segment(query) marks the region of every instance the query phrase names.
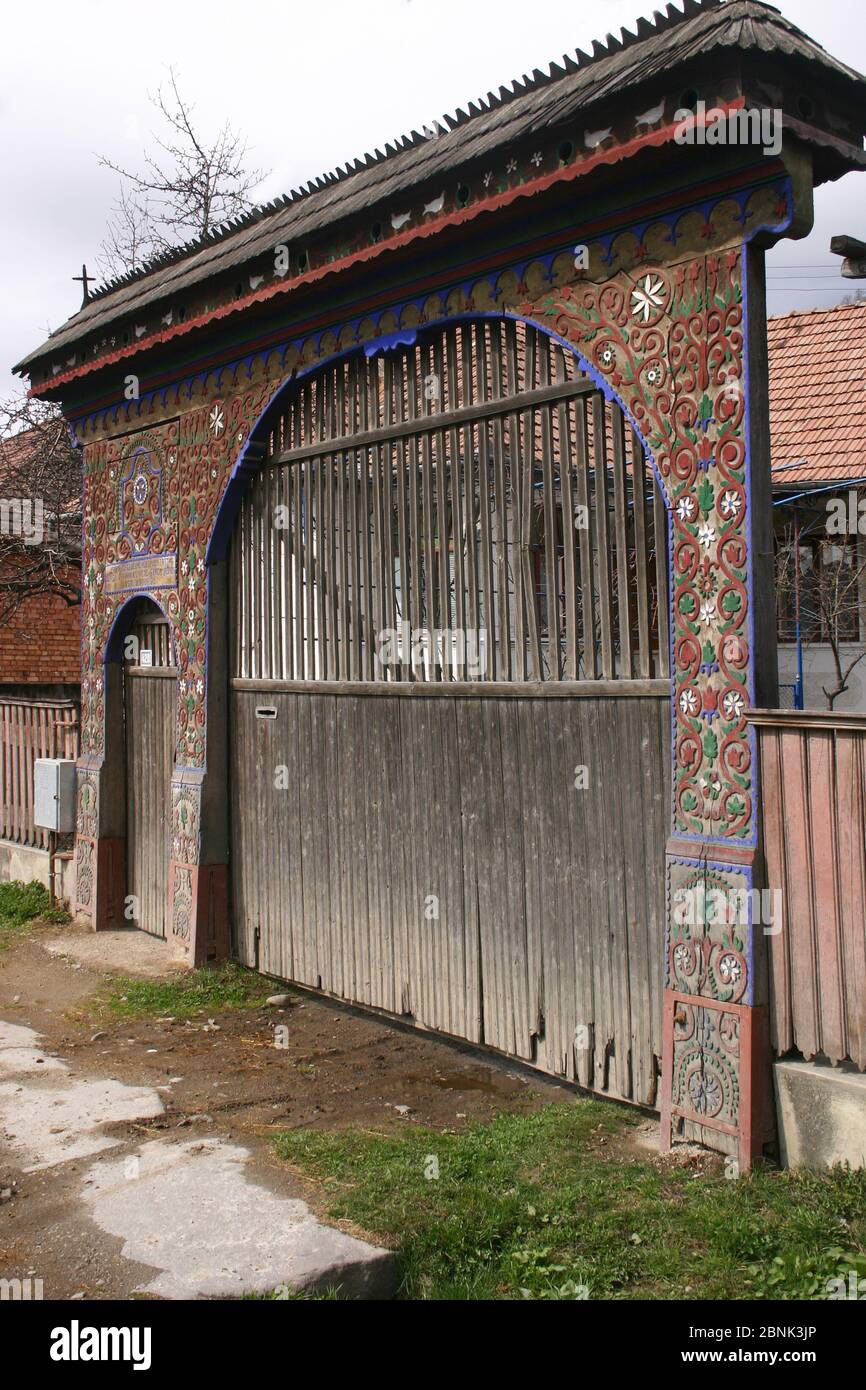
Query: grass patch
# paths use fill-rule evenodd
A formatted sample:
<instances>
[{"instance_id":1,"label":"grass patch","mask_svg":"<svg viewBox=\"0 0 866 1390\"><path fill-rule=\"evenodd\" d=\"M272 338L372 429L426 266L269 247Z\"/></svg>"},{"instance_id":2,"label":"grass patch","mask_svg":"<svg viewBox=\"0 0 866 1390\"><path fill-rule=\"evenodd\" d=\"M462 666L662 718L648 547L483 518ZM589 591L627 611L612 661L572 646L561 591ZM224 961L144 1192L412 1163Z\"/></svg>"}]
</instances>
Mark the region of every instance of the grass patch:
<instances>
[{"instance_id":1,"label":"grass patch","mask_svg":"<svg viewBox=\"0 0 866 1390\"><path fill-rule=\"evenodd\" d=\"M401 1251L402 1297L412 1299L574 1299L588 1285L590 1299L710 1299L826 1297L826 1279L856 1267L866 1253L866 1172L795 1173L761 1170L736 1180L641 1159L608 1140L608 1152L596 1142L603 1136L623 1135L638 1119L602 1101L552 1105L532 1116L503 1115L457 1135L409 1127L396 1137L362 1132L283 1131L274 1140L278 1155L323 1181L330 1216L351 1221Z\"/></svg>"},{"instance_id":2,"label":"grass patch","mask_svg":"<svg viewBox=\"0 0 866 1390\"><path fill-rule=\"evenodd\" d=\"M24 884L21 880L0 884L0 950L9 945L13 939L25 935L34 922L40 919L55 922L66 922L70 917L63 908L51 908L48 890L44 885L36 881Z\"/></svg>"},{"instance_id":3,"label":"grass patch","mask_svg":"<svg viewBox=\"0 0 866 1390\"><path fill-rule=\"evenodd\" d=\"M187 1018L199 1014L213 1014L231 1009L251 1009L263 1005L270 994L274 992L274 984L260 975L233 963L228 963L216 969L200 969L183 973L165 980L156 980L115 977L96 998L94 1007L120 1018L147 1017L164 1017Z\"/></svg>"}]
</instances>

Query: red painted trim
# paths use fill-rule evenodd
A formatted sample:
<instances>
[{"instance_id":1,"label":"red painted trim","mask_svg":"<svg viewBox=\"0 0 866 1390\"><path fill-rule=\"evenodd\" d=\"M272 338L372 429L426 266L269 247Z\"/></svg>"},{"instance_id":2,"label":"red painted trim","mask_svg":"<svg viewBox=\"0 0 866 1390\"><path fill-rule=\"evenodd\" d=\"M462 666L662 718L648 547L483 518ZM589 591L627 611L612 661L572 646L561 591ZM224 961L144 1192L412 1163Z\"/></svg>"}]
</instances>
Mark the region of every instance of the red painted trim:
<instances>
[{"instance_id":1,"label":"red painted trim","mask_svg":"<svg viewBox=\"0 0 866 1390\"><path fill-rule=\"evenodd\" d=\"M421 227L411 228L380 243L286 281L260 289L209 312L153 335L45 381L37 388L31 387L27 395L36 397L109 366L171 341L195 330L306 285L314 285L329 276L397 251L449 228L466 225L482 215L509 206L519 198L537 196L556 184L571 182L602 166L615 164L646 149L672 143L678 123L673 123L607 150L600 150L575 165L556 170L489 198L481 200L468 208L439 217ZM711 110L735 111L745 105L744 97Z\"/></svg>"}]
</instances>

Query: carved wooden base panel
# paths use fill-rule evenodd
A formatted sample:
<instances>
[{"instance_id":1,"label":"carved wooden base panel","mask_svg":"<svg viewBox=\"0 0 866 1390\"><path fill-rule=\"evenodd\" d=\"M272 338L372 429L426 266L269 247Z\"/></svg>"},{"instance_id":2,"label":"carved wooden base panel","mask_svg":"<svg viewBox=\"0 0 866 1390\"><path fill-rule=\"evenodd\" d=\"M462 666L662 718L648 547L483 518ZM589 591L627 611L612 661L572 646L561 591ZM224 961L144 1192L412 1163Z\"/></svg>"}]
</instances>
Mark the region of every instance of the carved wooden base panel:
<instances>
[{"instance_id":1,"label":"carved wooden base panel","mask_svg":"<svg viewBox=\"0 0 866 1390\"><path fill-rule=\"evenodd\" d=\"M703 997L665 990L662 1076L661 1147L670 1148L684 1121L735 1139L738 1170L745 1173L761 1155L765 1144L772 1136L765 1077L767 1066L766 1009L739 1004L720 1004Z\"/></svg>"},{"instance_id":2,"label":"carved wooden base panel","mask_svg":"<svg viewBox=\"0 0 866 1390\"><path fill-rule=\"evenodd\" d=\"M76 890L75 913L89 919L94 930L116 929L129 925L124 919L125 865L125 840L117 838L95 839L78 835L76 842Z\"/></svg>"},{"instance_id":3,"label":"carved wooden base panel","mask_svg":"<svg viewBox=\"0 0 866 1390\"><path fill-rule=\"evenodd\" d=\"M201 966L210 961L225 959L229 953L230 939L228 900L228 872L226 864L206 865L187 865L172 861L170 871L169 939L176 953L184 956L189 966Z\"/></svg>"}]
</instances>

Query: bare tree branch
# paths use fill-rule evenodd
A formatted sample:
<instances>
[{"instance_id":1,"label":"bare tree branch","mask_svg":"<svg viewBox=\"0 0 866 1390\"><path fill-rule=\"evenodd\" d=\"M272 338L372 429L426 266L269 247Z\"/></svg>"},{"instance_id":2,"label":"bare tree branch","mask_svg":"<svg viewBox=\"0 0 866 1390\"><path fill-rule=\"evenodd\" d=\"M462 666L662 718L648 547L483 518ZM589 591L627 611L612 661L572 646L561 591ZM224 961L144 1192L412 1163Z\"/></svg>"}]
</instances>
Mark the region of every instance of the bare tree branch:
<instances>
[{"instance_id":1,"label":"bare tree branch","mask_svg":"<svg viewBox=\"0 0 866 1390\"><path fill-rule=\"evenodd\" d=\"M193 238L203 236L225 221L255 206L250 196L270 171L246 169L247 144L227 121L215 137L208 142L196 128L193 118L194 109L182 96L174 68L169 68L167 90L162 85L150 100L165 127L164 135L152 134L159 153L144 152L144 169L137 173L117 164L106 156L98 156L99 163L121 177L121 193L109 220L107 235L100 248L99 267L106 274L117 274L138 268L144 260Z\"/></svg>"}]
</instances>

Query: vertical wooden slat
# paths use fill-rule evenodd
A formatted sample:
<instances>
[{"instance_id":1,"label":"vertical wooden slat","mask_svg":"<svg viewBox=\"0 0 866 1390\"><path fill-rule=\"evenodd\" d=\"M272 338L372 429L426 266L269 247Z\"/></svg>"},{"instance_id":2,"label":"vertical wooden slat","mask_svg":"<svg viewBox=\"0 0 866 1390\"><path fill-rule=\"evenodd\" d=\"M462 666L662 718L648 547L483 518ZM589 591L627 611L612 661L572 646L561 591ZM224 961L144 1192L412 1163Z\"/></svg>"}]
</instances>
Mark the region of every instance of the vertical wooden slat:
<instances>
[{"instance_id":1,"label":"vertical wooden slat","mask_svg":"<svg viewBox=\"0 0 866 1390\"><path fill-rule=\"evenodd\" d=\"M381 474L381 499L384 548L381 567L383 591L382 611L383 625L390 629L396 628L394 541L394 445L386 444L379 450L379 467ZM395 413L393 360L388 355L384 365L384 423L390 425L394 423Z\"/></svg>"},{"instance_id":2,"label":"vertical wooden slat","mask_svg":"<svg viewBox=\"0 0 866 1390\"><path fill-rule=\"evenodd\" d=\"M399 612L395 612L395 626L401 628L404 623L410 622L412 607L410 596L411 570L414 566L414 557L410 557L409 548L410 529L407 520L407 493L411 488L410 474L414 457L414 447L401 438L396 447L397 493L397 544L399 556L400 591ZM402 422L406 417L405 386L405 376L401 374L394 384L395 394L395 413L397 421ZM414 673L409 654L404 652L398 670L401 679L413 679Z\"/></svg>"},{"instance_id":3,"label":"vertical wooden slat","mask_svg":"<svg viewBox=\"0 0 866 1390\"><path fill-rule=\"evenodd\" d=\"M453 427L449 432L450 487L451 497L451 530L453 550L454 597L454 619L457 630L467 634L464 555L465 520L467 513L464 491L464 471L461 467L460 431ZM446 347L445 378L447 405L450 412L460 406L457 328L451 324L446 330ZM457 667L454 673L457 679L467 679L465 658ZM477 642L477 633L473 638Z\"/></svg>"},{"instance_id":4,"label":"vertical wooden slat","mask_svg":"<svg viewBox=\"0 0 866 1390\"><path fill-rule=\"evenodd\" d=\"M809 812L809 794L808 745L797 729L782 734L781 751L785 769L786 803L786 836L790 849L791 862L800 869L788 879L787 890L790 909L788 920L791 937L793 994L792 1008L797 1045L808 1060L820 1051L820 1007L813 911L812 881L813 867Z\"/></svg>"},{"instance_id":5,"label":"vertical wooden slat","mask_svg":"<svg viewBox=\"0 0 866 1390\"><path fill-rule=\"evenodd\" d=\"M493 422L493 435L496 554L498 602L497 607L497 659L496 672L499 679L508 680L512 678L512 626L509 563L509 529L505 464L505 443L503 417L498 415ZM495 322L490 325L493 400L501 399L503 392L503 348L501 324Z\"/></svg>"},{"instance_id":6,"label":"vertical wooden slat","mask_svg":"<svg viewBox=\"0 0 866 1390\"><path fill-rule=\"evenodd\" d=\"M410 629L420 628L424 622L422 602L422 564L421 489L419 475L419 442L416 435L408 443L409 487L409 501L411 585L406 585L407 593L411 592L408 617ZM414 352L406 358L406 418L410 420L417 418L418 388L416 358ZM414 678L424 678L423 666L419 671L411 654L409 654Z\"/></svg>"},{"instance_id":7,"label":"vertical wooden slat","mask_svg":"<svg viewBox=\"0 0 866 1390\"><path fill-rule=\"evenodd\" d=\"M636 433L632 429L630 454L631 464L631 480L634 516L635 554L635 572L638 636L638 652L637 677L646 679L652 676L652 658L650 646L650 623L648 581L648 557L646 515L646 493L647 479L643 451Z\"/></svg>"},{"instance_id":8,"label":"vertical wooden slat","mask_svg":"<svg viewBox=\"0 0 866 1390\"><path fill-rule=\"evenodd\" d=\"M835 754L835 737L832 731L814 731L809 740L809 800L814 878L813 901L816 964L819 983L817 994L820 1016L821 1051L835 1061L841 1061L847 1054L846 1026L842 979L841 924L841 898L839 890L839 872Z\"/></svg>"},{"instance_id":9,"label":"vertical wooden slat","mask_svg":"<svg viewBox=\"0 0 866 1390\"><path fill-rule=\"evenodd\" d=\"M477 424L478 457L479 527L481 553L479 569L479 584L483 594L483 625L487 633L485 648L484 679L494 679L499 662L494 599L494 575L490 507L490 426L483 420ZM475 326L475 354L476 388L479 404L488 400L488 355L485 323Z\"/></svg>"},{"instance_id":10,"label":"vertical wooden slat","mask_svg":"<svg viewBox=\"0 0 866 1390\"><path fill-rule=\"evenodd\" d=\"M464 529L466 553L465 573L466 577L466 618L468 627L475 635L475 641L480 643L480 632L482 620L479 598L478 555L478 530L476 522L477 500L475 457L475 435L472 426L464 426L461 432L463 457ZM473 384L472 331L471 325L463 324L460 328L460 367L464 405L474 404L475 399Z\"/></svg>"},{"instance_id":11,"label":"vertical wooden slat","mask_svg":"<svg viewBox=\"0 0 866 1390\"><path fill-rule=\"evenodd\" d=\"M438 618L437 591L438 583L435 540L436 526L436 510L434 498L434 476L433 437L429 431L425 431L422 438L422 489L424 564L424 588L426 600L424 625L432 635L435 628L440 625ZM433 372L432 352L428 347L422 350L421 367L421 386ZM442 671L434 656L428 672L428 679L435 681L441 680ZM427 401L422 390L421 413L429 416L431 402Z\"/></svg>"},{"instance_id":12,"label":"vertical wooden slat","mask_svg":"<svg viewBox=\"0 0 866 1390\"><path fill-rule=\"evenodd\" d=\"M608 469L607 463L606 424L605 400L601 393L596 393L592 403L594 482L594 507L597 524L598 547L596 561L598 577L599 614L602 660L602 676L609 679L615 676L613 611L611 585Z\"/></svg>"},{"instance_id":13,"label":"vertical wooden slat","mask_svg":"<svg viewBox=\"0 0 866 1390\"><path fill-rule=\"evenodd\" d=\"M524 573L521 560L522 530L522 435L519 415L515 412L508 416L509 469L512 512L509 540L509 555L514 587L514 679L525 680L527 665L526 638L526 617L527 599L524 586ZM506 389L510 397L516 396L519 388L519 378L517 332L514 320L505 321L505 355Z\"/></svg>"},{"instance_id":14,"label":"vertical wooden slat","mask_svg":"<svg viewBox=\"0 0 866 1390\"><path fill-rule=\"evenodd\" d=\"M561 679L561 653L559 601L557 571L558 532L557 523L557 507L551 417L551 408L545 405L541 409L541 433L543 490L542 494L544 525L544 560L547 618L549 679ZM540 385L546 388L550 383L549 339L545 339L540 345Z\"/></svg>"},{"instance_id":15,"label":"vertical wooden slat","mask_svg":"<svg viewBox=\"0 0 866 1390\"><path fill-rule=\"evenodd\" d=\"M657 676L670 676L670 648L669 625L670 603L667 554L668 550L668 514L659 483L653 475L653 523L657 590L657 626L659 650L659 667Z\"/></svg>"},{"instance_id":16,"label":"vertical wooden slat","mask_svg":"<svg viewBox=\"0 0 866 1390\"><path fill-rule=\"evenodd\" d=\"M316 663L315 674L321 679L326 679L328 670L327 651L328 638L326 610L326 540L324 524L326 459L323 455L313 461L314 485L311 502L314 508L313 549L313 569L315 588L316 632ZM324 440L326 429L326 391L332 375L329 370L328 376L319 380L316 401L316 432L318 441Z\"/></svg>"},{"instance_id":17,"label":"vertical wooden slat","mask_svg":"<svg viewBox=\"0 0 866 1390\"><path fill-rule=\"evenodd\" d=\"M301 499L302 487L301 465L296 464L291 466L292 520L293 589L294 669L296 679L304 679L305 667L304 655L303 524ZM301 408L296 408L294 413L293 428L295 447L300 447L302 432Z\"/></svg>"},{"instance_id":18,"label":"vertical wooden slat","mask_svg":"<svg viewBox=\"0 0 866 1390\"><path fill-rule=\"evenodd\" d=\"M864 755L866 740L861 733L839 730L835 736L837 771L836 783L838 803L836 811L837 824L842 955L848 1055L861 1071L866 1071L866 909L866 771Z\"/></svg>"},{"instance_id":19,"label":"vertical wooden slat","mask_svg":"<svg viewBox=\"0 0 866 1390\"><path fill-rule=\"evenodd\" d=\"M540 638L538 624L538 607L531 545L534 504L535 422L535 412L531 408L523 413L523 455L521 461L520 561L528 643L528 678L540 681L543 675ZM535 329L526 327L524 363L524 390L529 391L535 388L537 336Z\"/></svg>"},{"instance_id":20,"label":"vertical wooden slat","mask_svg":"<svg viewBox=\"0 0 866 1390\"><path fill-rule=\"evenodd\" d=\"M774 924L776 930L769 936L771 1041L777 1054L783 1054L792 1048L794 1041L791 1001L791 969L787 854L784 830L785 822L785 788L782 767L780 737L774 729L761 732L761 774L767 880L771 891L780 893L782 906L782 919Z\"/></svg>"},{"instance_id":21,"label":"vertical wooden slat","mask_svg":"<svg viewBox=\"0 0 866 1390\"><path fill-rule=\"evenodd\" d=\"M563 676L567 679L577 679L578 630L577 621L577 563L572 463L570 409L569 403L561 403L558 408L561 508L563 547L565 649ZM556 381L564 383L567 379L565 357L561 348L556 347Z\"/></svg>"},{"instance_id":22,"label":"vertical wooden slat","mask_svg":"<svg viewBox=\"0 0 866 1390\"><path fill-rule=\"evenodd\" d=\"M620 408L614 403L610 407L612 439L612 460L617 579L616 586L620 660L620 675L627 680L634 675L632 644L630 592L628 553L628 516L626 482L625 422Z\"/></svg>"},{"instance_id":23,"label":"vertical wooden slat","mask_svg":"<svg viewBox=\"0 0 866 1390\"><path fill-rule=\"evenodd\" d=\"M591 503L587 419L584 399L579 397L574 406L575 439L577 470L576 490L581 519L588 523L579 533L581 592L581 609L582 661L585 679L595 679L598 671L595 620L596 608L594 594L594 538L598 533L597 523L594 518Z\"/></svg>"},{"instance_id":24,"label":"vertical wooden slat","mask_svg":"<svg viewBox=\"0 0 866 1390\"><path fill-rule=\"evenodd\" d=\"M375 465L375 450L367 448L358 451L359 485L359 536L361 551L361 588L363 599L362 671L366 679L372 679L374 670L373 653L377 620L374 604L374 581L375 559L373 554L371 484L371 470ZM368 361L361 382L359 429L363 432L369 429L375 429L378 421L378 361L374 359Z\"/></svg>"}]
</instances>

